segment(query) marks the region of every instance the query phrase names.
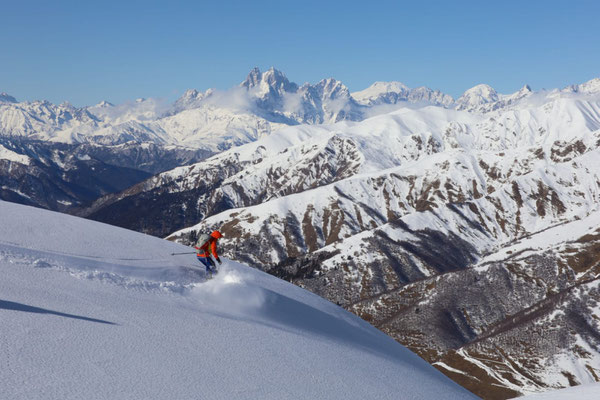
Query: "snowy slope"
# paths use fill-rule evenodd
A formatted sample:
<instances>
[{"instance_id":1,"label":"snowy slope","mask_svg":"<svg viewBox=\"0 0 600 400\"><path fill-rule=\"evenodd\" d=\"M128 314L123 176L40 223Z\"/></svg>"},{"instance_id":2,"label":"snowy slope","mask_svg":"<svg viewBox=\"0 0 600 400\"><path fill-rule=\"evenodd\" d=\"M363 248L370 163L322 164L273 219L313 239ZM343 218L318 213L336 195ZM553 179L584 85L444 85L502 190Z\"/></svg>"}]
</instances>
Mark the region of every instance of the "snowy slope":
<instances>
[{"instance_id":1,"label":"snowy slope","mask_svg":"<svg viewBox=\"0 0 600 400\"><path fill-rule=\"evenodd\" d=\"M148 236L77 218L0 201L0 270L3 278L0 282L0 349L3 366L0 370L0 390L4 398L23 399L201 398L206 399L356 398L455 399L475 398L411 352L358 318L310 293L260 272L227 260L216 278L206 282L203 272L188 268L197 265L193 255L171 256L171 252L184 252L189 248Z\"/></svg>"}]
</instances>

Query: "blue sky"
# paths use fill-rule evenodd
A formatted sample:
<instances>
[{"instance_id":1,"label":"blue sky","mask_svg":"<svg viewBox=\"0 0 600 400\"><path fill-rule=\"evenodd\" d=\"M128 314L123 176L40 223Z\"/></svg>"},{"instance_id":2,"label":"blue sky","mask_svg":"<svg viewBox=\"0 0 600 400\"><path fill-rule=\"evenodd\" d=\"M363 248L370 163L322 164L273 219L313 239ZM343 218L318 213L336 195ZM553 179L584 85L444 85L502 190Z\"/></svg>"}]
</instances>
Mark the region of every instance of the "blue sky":
<instances>
[{"instance_id":1,"label":"blue sky","mask_svg":"<svg viewBox=\"0 0 600 400\"><path fill-rule=\"evenodd\" d=\"M173 100L189 87L204 90L208 88L227 89L241 82L252 67L281 69L294 83L313 82L333 76L345 83L351 91L361 90L377 80L398 80L412 87L423 85L436 88L455 96L478 83L488 83L503 93L511 93L527 83L535 89L561 87L600 76L599 1L325 1L150 1L0 1L0 89L22 100L46 99L56 103L67 101L79 106L94 104L102 100L119 103L140 97L156 97Z\"/></svg>"}]
</instances>

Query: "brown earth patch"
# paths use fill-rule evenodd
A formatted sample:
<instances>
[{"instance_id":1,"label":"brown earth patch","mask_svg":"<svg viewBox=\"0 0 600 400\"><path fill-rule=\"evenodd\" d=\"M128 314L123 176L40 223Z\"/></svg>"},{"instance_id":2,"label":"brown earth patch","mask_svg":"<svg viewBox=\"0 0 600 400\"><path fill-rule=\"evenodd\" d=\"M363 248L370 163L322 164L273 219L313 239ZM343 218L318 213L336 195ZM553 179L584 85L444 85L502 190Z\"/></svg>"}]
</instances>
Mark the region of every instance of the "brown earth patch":
<instances>
[{"instance_id":1,"label":"brown earth patch","mask_svg":"<svg viewBox=\"0 0 600 400\"><path fill-rule=\"evenodd\" d=\"M311 204L309 204L304 214L302 225L302 229L305 240L305 242L309 252L315 251L319 249L317 232L312 223L312 215L314 212L314 206Z\"/></svg>"},{"instance_id":2,"label":"brown earth patch","mask_svg":"<svg viewBox=\"0 0 600 400\"><path fill-rule=\"evenodd\" d=\"M439 370L454 381L467 389L473 393L487 400L501 400L513 398L521 395L521 393L514 391L503 386L504 384L490 376L487 371L475 364L465 359L458 353L454 351L449 351L439 360L450 367L466 373L463 374L448 370L438 365L433 365ZM490 354L479 354L469 350L469 356L476 358L490 359Z\"/></svg>"}]
</instances>

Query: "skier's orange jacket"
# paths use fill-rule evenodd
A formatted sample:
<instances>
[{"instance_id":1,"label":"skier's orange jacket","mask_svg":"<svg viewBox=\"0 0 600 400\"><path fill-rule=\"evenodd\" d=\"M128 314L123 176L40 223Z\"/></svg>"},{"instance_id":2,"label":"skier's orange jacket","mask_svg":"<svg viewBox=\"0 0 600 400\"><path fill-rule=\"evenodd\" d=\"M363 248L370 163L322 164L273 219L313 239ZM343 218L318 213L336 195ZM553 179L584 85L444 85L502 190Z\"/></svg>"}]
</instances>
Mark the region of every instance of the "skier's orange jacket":
<instances>
[{"instance_id":1,"label":"skier's orange jacket","mask_svg":"<svg viewBox=\"0 0 600 400\"><path fill-rule=\"evenodd\" d=\"M199 257L209 257L211 252L215 258L219 259L217 252L217 246L216 248L217 240L223 235L218 231L213 231L210 236L209 240L200 247L194 246L198 250L197 255Z\"/></svg>"}]
</instances>

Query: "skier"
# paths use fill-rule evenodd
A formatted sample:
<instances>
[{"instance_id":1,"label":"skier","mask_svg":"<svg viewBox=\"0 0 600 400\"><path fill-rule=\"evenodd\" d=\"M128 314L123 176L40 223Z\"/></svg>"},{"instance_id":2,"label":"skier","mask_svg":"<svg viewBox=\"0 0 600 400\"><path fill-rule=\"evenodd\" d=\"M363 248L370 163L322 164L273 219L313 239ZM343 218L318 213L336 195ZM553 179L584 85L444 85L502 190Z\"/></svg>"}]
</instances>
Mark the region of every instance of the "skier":
<instances>
[{"instance_id":1,"label":"skier","mask_svg":"<svg viewBox=\"0 0 600 400\"><path fill-rule=\"evenodd\" d=\"M211 252L219 265L222 263L217 253L217 240L223 236L219 231L215 230L209 236L205 234L201 236L199 240L195 249L197 249L197 257L200 262L206 267L206 272L211 274L211 275L217 272L215 263L211 257Z\"/></svg>"}]
</instances>

